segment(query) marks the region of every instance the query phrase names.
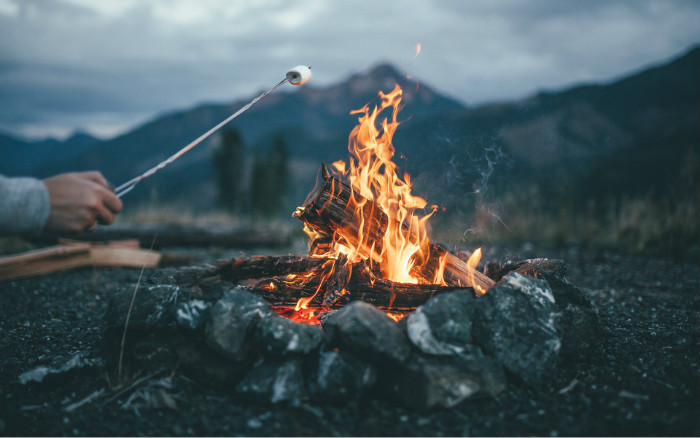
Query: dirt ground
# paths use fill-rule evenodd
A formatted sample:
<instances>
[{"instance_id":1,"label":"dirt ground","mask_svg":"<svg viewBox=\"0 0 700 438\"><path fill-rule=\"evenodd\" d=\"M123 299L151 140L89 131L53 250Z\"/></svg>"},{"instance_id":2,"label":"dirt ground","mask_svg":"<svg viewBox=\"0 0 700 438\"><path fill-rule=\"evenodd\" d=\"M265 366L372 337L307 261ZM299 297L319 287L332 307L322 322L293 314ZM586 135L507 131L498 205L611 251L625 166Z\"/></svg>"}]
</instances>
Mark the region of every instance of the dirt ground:
<instances>
[{"instance_id":1,"label":"dirt ground","mask_svg":"<svg viewBox=\"0 0 700 438\"><path fill-rule=\"evenodd\" d=\"M427 413L411 411L395 401L370 398L339 404L319 404L312 401L295 406L262 404L243 399L224 388L203 387L178 372L150 376L136 375L120 387L113 379L114 371L96 366L71 371L37 383L20 384L20 374L78 353L99 358L102 317L111 294L119 287L136 281L140 269L83 269L0 283L0 434L13 436L80 435L102 436L185 435L210 436L480 436L506 435L569 436L699 436L700 428L700 265L694 263L593 252L571 248L561 251L526 255L564 259L569 265L568 281L580 287L592 300L606 335L596 352L559 365L551 386L534 388L512 383L496 398L468 400L454 408ZM505 251L500 256L492 253L489 257L505 259ZM515 259L523 254L510 254Z\"/></svg>"}]
</instances>

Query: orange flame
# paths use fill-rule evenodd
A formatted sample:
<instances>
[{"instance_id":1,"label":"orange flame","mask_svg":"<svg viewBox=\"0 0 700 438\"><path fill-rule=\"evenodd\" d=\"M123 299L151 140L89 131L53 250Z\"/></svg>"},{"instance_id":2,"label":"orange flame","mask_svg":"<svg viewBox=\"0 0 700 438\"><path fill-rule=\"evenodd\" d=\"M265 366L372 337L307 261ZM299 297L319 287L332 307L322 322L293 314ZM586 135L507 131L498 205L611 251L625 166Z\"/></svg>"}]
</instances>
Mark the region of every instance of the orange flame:
<instances>
[{"instance_id":1,"label":"orange flame","mask_svg":"<svg viewBox=\"0 0 700 438\"><path fill-rule=\"evenodd\" d=\"M468 276L472 286L477 295L483 295L487 291L477 284L474 279L474 273L475 269L481 258L481 248L477 248L471 255L467 260L467 264L470 269Z\"/></svg>"},{"instance_id":2,"label":"orange flame","mask_svg":"<svg viewBox=\"0 0 700 438\"><path fill-rule=\"evenodd\" d=\"M421 43L417 43L415 47L415 57L416 57L420 54L422 46Z\"/></svg>"},{"instance_id":3,"label":"orange flame","mask_svg":"<svg viewBox=\"0 0 700 438\"><path fill-rule=\"evenodd\" d=\"M370 111L368 105L350 114L360 114L359 123L350 134L349 143L350 156L347 165L343 160L333 163L334 170L348 179L354 194L364 201L353 200L357 212L356 217L362 222L366 216L361 212L368 200L379 206L389 219L379 254L367 254L360 245L348 248L346 254L350 260L357 255L375 259L386 279L403 283L414 283L425 282L411 273L416 262L429 246L426 229L426 222L436 209L421 217L416 214L417 210L422 210L428 203L422 198L411 194L412 185L408 174L404 174L402 178L397 175L397 165L392 161L395 151L392 141L393 136L399 124L397 117L401 107L402 90L397 84L393 91L387 94L380 91L381 105ZM380 118L380 114L385 110L391 110L390 117ZM358 228L364 229L364 224ZM361 243L364 236L360 236Z\"/></svg>"}]
</instances>

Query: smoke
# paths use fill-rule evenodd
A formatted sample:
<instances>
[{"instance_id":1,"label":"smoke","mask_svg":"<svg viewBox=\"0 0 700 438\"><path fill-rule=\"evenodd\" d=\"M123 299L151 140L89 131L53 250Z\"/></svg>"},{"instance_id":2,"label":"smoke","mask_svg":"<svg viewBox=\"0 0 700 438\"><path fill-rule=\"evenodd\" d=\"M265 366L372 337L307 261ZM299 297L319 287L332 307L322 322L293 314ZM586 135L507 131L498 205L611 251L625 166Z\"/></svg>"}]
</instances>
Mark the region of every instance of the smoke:
<instances>
[{"instance_id":1,"label":"smoke","mask_svg":"<svg viewBox=\"0 0 700 438\"><path fill-rule=\"evenodd\" d=\"M500 182L505 181L513 161L493 137L444 134L445 128L432 132L428 142L429 146L421 160L419 176L415 180L415 187L423 191L428 202L434 202L446 208L447 212L453 219L457 219L465 227L462 233L463 239L470 239L479 235L485 226L499 226L510 229L499 214L497 197L490 195L489 191L498 186Z\"/></svg>"}]
</instances>

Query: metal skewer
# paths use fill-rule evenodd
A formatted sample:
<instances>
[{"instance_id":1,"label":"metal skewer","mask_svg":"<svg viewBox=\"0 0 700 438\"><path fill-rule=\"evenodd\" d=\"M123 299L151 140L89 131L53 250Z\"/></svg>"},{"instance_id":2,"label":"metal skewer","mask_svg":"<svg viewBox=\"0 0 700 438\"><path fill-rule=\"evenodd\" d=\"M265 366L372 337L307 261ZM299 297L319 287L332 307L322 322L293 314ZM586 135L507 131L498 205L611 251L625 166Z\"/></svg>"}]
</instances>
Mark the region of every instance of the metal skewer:
<instances>
[{"instance_id":1,"label":"metal skewer","mask_svg":"<svg viewBox=\"0 0 700 438\"><path fill-rule=\"evenodd\" d=\"M287 82L289 82L294 85L300 85L308 80L310 73L302 79L302 75L297 70L302 67L307 69L311 68L300 66L287 73L285 78L272 88L255 98L243 107L193 141L173 155L142 174L126 182L115 189L115 193L117 197L121 197L132 190L141 181L167 166L190 150L244 112L260 100Z\"/></svg>"}]
</instances>

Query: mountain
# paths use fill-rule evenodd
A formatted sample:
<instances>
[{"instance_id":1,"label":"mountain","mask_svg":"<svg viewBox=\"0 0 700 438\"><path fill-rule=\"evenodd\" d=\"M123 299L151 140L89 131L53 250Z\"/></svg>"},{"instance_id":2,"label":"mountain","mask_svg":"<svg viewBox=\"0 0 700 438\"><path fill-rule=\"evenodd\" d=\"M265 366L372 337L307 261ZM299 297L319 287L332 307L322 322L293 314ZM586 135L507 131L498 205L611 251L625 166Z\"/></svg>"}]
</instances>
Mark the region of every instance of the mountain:
<instances>
[{"instance_id":1,"label":"mountain","mask_svg":"<svg viewBox=\"0 0 700 438\"><path fill-rule=\"evenodd\" d=\"M58 160L80 160L83 153L99 142L97 138L82 132L76 132L64 141L49 138L36 141L23 141L7 134L0 133L0 173L10 176L19 176L32 175L40 177L49 176L49 174L41 171L42 167L47 166L52 162Z\"/></svg>"},{"instance_id":2,"label":"mountain","mask_svg":"<svg viewBox=\"0 0 700 438\"><path fill-rule=\"evenodd\" d=\"M439 195L442 187L449 186L461 193L490 189L536 186L551 203L576 202L593 197L597 199L652 193L661 196L671 190L680 190L680 179L698 178L698 146L700 142L700 48L694 48L682 56L666 64L647 69L607 84L587 84L560 91L541 92L525 100L480 106L476 108L461 108L422 118L406 129L399 128L395 140L405 155L411 158L408 167L414 177L415 186L437 186L426 190L426 196Z\"/></svg>"},{"instance_id":3,"label":"mountain","mask_svg":"<svg viewBox=\"0 0 700 438\"><path fill-rule=\"evenodd\" d=\"M358 109L370 102L378 102L378 90L391 91L397 82L404 88L404 101L407 105L401 116L419 118L428 114L462 107L457 101L434 92L430 87L412 81L388 64L379 64L368 72L355 74L341 83L325 88L317 88L310 84L298 88L287 87L287 92L279 91L268 96L227 126L239 130L245 142L252 151L267 148L275 135L282 134L295 160L313 160L317 166L323 161L334 161L347 155L347 137L356 122L356 117L348 115L351 110ZM163 115L125 134L109 140L92 144L90 148L81 148L79 156L54 154L35 168L35 174L45 175L72 170L100 169L112 183L119 184L146 170L172 154L246 104L249 98L227 104L211 104ZM211 196L202 196L201 182L211 182L211 162L213 137L142 185L151 184L150 189L143 191L141 187L129 196L133 199L151 196L156 187L161 200L192 196L194 203L205 203L211 201ZM313 175L303 175L304 182L313 184Z\"/></svg>"},{"instance_id":4,"label":"mountain","mask_svg":"<svg viewBox=\"0 0 700 438\"><path fill-rule=\"evenodd\" d=\"M459 203L476 196L506 197L507 190L535 188L546 202L586 205L585 199L619 198L637 193L655 193L659 195L688 188L679 184L684 177L697 185L700 106L700 48L695 48L674 60L603 84L587 84L560 90L542 91L527 99L469 107L436 92L423 82L412 81L388 64L381 64L329 87L289 87L272 93L228 126L238 129L251 152L267 149L274 136L282 135L292 154L292 204L301 203L312 186L318 164L347 158L347 138L358 119L349 112L378 101L377 93L391 91L397 82L404 90L402 120L394 139L399 165L411 173L415 190L432 202L443 204ZM49 141L31 144L0 135L1 172L15 173L21 171L42 176L63 171L97 169L116 185L128 180L161 161L249 102L248 98L226 104L209 104L160 116L123 135L104 141L78 137L61 144ZM211 206L215 197L211 161L215 138L204 143L127 195L130 203L149 199L180 200L196 208Z\"/></svg>"}]
</instances>

